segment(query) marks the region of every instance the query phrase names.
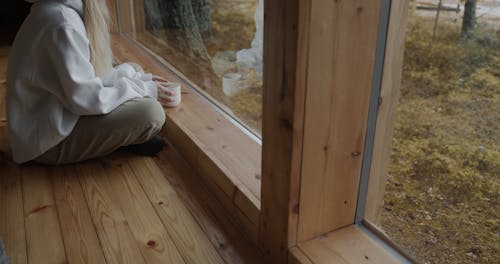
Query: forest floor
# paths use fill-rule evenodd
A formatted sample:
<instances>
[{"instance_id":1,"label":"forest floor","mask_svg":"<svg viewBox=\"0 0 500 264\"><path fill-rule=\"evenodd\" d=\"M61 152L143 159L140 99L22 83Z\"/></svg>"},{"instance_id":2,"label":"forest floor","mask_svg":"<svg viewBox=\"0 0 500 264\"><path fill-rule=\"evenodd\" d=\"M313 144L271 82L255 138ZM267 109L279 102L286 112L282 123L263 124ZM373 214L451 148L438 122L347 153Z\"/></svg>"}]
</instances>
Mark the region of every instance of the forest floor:
<instances>
[{"instance_id":1,"label":"forest floor","mask_svg":"<svg viewBox=\"0 0 500 264\"><path fill-rule=\"evenodd\" d=\"M382 226L386 233L412 255L423 263L498 263L500 259L500 42L500 31L480 25L475 38L468 40L460 40L460 27L455 23L441 23L437 38L432 37L433 19L418 16L411 19L407 34L403 78L401 96L397 112L382 222Z\"/></svg>"}]
</instances>

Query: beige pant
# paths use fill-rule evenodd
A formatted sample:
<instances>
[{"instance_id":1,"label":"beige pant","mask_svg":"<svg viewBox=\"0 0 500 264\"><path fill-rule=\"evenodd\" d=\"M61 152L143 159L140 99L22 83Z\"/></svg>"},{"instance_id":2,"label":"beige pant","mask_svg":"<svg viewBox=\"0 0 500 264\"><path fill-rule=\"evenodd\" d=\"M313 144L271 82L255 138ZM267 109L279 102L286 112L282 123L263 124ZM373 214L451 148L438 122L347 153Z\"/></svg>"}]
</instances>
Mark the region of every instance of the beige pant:
<instances>
[{"instance_id":1,"label":"beige pant","mask_svg":"<svg viewBox=\"0 0 500 264\"><path fill-rule=\"evenodd\" d=\"M165 121L165 113L163 107L155 99L147 98L141 98L128 101L118 107L110 113L105 115L89 116L82 116L77 123L71 134L60 143L36 159L36 162L44 164L55 165L73 163L98 157L104 156L113 152L120 147L145 142L158 133L161 129Z\"/></svg>"}]
</instances>

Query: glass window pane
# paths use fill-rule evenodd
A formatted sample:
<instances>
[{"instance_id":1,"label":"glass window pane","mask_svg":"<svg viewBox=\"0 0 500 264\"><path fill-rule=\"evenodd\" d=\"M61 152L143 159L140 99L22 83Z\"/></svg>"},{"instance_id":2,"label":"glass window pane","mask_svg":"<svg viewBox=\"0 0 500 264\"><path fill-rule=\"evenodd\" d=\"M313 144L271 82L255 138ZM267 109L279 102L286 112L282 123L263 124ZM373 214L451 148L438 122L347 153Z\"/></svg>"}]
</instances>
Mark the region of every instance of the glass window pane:
<instances>
[{"instance_id":1,"label":"glass window pane","mask_svg":"<svg viewBox=\"0 0 500 264\"><path fill-rule=\"evenodd\" d=\"M262 64L263 42L263 0L135 0L136 37L138 41L162 57L174 67L201 91L225 111L260 136L262 111Z\"/></svg>"},{"instance_id":2,"label":"glass window pane","mask_svg":"<svg viewBox=\"0 0 500 264\"><path fill-rule=\"evenodd\" d=\"M463 1L442 1L442 8L435 28L438 1L417 1L411 10L407 32L401 93L397 109L383 206L377 215L367 220L380 228L407 253L423 263L499 263L500 257L500 1L484 1L467 0L465 15Z\"/></svg>"}]
</instances>

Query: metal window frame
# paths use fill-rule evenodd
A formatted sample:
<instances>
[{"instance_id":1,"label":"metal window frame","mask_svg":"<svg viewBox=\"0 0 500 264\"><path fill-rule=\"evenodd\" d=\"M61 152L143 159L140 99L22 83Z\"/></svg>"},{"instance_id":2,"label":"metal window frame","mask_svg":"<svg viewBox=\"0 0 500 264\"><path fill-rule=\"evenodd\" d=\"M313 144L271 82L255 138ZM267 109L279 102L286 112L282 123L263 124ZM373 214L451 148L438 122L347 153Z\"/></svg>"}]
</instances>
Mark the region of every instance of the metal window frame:
<instances>
[{"instance_id":1,"label":"metal window frame","mask_svg":"<svg viewBox=\"0 0 500 264\"><path fill-rule=\"evenodd\" d=\"M375 63L373 75L368 117L365 141L365 146L362 163L356 211L354 224L358 227L378 244L402 263L416 263L416 261L409 256L392 242L388 237L382 235L378 232L373 231L370 227L364 220L364 216L367 199L372 158L373 158L373 151L375 140L375 135L378 115L380 92L381 92L385 61L388 32L390 22L391 8L392 0L381 0L381 6L375 58Z\"/></svg>"}]
</instances>

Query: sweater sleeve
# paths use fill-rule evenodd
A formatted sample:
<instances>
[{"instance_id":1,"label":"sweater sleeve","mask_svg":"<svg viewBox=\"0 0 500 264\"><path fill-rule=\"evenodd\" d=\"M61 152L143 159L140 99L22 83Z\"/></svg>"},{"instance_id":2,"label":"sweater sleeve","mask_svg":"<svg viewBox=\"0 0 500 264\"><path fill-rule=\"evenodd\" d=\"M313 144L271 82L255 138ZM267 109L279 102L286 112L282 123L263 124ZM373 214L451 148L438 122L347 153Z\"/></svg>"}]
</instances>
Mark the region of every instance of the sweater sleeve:
<instances>
[{"instance_id":1,"label":"sweater sleeve","mask_svg":"<svg viewBox=\"0 0 500 264\"><path fill-rule=\"evenodd\" d=\"M132 63L122 63L112 68L108 74L104 77L102 79L104 86L114 86L118 82L122 81L123 78L128 79L133 82L145 92L149 97L157 99L157 90L156 83L152 79L152 74L146 74L138 64Z\"/></svg>"},{"instance_id":2,"label":"sweater sleeve","mask_svg":"<svg viewBox=\"0 0 500 264\"><path fill-rule=\"evenodd\" d=\"M142 87L143 82L132 78L121 78L115 81L109 86L105 86L100 78L95 75L93 67L90 61L89 41L85 33L78 30L68 25L63 25L47 33L45 40L43 44L50 60L48 67L53 67L60 85L57 87L46 87L46 89L57 97L67 109L79 115L92 115L107 114L123 103L131 99L144 97L149 95L149 92Z\"/></svg>"}]
</instances>

